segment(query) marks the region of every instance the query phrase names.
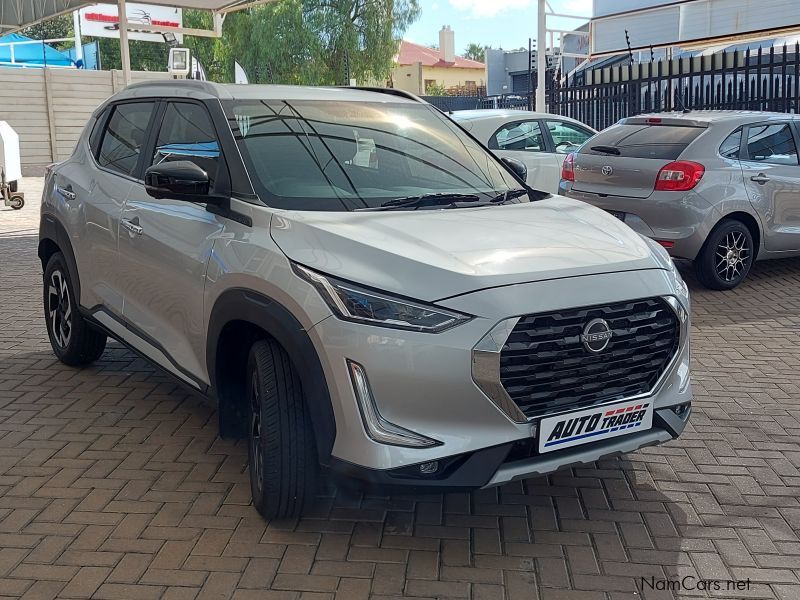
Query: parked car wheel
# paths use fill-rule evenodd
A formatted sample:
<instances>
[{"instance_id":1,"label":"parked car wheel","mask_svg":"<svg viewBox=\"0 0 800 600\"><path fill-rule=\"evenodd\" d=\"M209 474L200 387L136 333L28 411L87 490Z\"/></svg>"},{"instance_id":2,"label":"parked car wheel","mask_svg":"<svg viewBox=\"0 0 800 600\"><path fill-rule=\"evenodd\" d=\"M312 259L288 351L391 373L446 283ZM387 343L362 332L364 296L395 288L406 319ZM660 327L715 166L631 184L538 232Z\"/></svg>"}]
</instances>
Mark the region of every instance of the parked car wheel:
<instances>
[{"instance_id":1,"label":"parked car wheel","mask_svg":"<svg viewBox=\"0 0 800 600\"><path fill-rule=\"evenodd\" d=\"M249 427L249 470L253 504L262 516L268 519L298 516L306 505L313 499L318 462L312 429L299 377L284 349L274 340L262 340L255 343L250 351L248 363L248 381L250 414Z\"/></svg>"},{"instance_id":2,"label":"parked car wheel","mask_svg":"<svg viewBox=\"0 0 800 600\"><path fill-rule=\"evenodd\" d=\"M735 288L743 281L749 272L755 255L754 243L752 235L748 228L740 221L727 218L717 225L708 237L700 253L694 263L697 276L701 283L708 288L716 290L726 290Z\"/></svg>"},{"instance_id":3,"label":"parked car wheel","mask_svg":"<svg viewBox=\"0 0 800 600\"><path fill-rule=\"evenodd\" d=\"M76 298L63 255L58 252L50 257L44 272L43 287L45 318L48 335L53 351L62 363L72 366L79 366L93 362L101 356L105 348L107 337L83 318L78 309Z\"/></svg>"}]
</instances>

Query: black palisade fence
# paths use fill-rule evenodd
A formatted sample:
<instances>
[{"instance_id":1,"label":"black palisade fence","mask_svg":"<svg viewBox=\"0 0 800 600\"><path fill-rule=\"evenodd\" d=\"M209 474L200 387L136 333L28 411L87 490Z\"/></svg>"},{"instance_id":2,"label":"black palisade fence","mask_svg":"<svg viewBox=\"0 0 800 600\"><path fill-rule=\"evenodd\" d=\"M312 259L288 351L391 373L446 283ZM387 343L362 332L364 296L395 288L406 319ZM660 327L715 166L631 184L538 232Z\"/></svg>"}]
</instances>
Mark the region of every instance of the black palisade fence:
<instances>
[{"instance_id":1,"label":"black palisade fence","mask_svg":"<svg viewBox=\"0 0 800 600\"><path fill-rule=\"evenodd\" d=\"M549 111L577 119L599 130L609 126L624 117L645 113L703 109L732 110L757 110L795 113L800 105L800 43L788 47L716 53L697 57L683 57L646 63L627 64L585 71L565 82L556 71L548 93Z\"/></svg>"}]
</instances>

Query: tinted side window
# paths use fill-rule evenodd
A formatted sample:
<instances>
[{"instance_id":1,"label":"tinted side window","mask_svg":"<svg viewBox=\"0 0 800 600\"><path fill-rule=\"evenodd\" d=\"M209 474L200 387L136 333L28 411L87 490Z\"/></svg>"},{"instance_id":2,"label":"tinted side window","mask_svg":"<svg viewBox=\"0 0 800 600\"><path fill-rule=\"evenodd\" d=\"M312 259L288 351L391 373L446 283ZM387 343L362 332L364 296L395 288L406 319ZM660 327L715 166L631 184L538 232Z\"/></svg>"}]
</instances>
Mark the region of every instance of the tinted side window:
<instances>
[{"instance_id":1,"label":"tinted side window","mask_svg":"<svg viewBox=\"0 0 800 600\"><path fill-rule=\"evenodd\" d=\"M738 159L740 154L740 150L742 134L741 128L735 131L724 140L720 147L720 155L725 158Z\"/></svg>"},{"instance_id":2,"label":"tinted side window","mask_svg":"<svg viewBox=\"0 0 800 600\"><path fill-rule=\"evenodd\" d=\"M542 151L545 149L542 132L538 121L527 121L523 122L510 123L498 129L489 141L489 148L503 150Z\"/></svg>"},{"instance_id":3,"label":"tinted side window","mask_svg":"<svg viewBox=\"0 0 800 600\"><path fill-rule=\"evenodd\" d=\"M547 121L546 123L554 142L555 151L558 153L567 154L571 152L581 145L593 135L590 131L569 123L561 121Z\"/></svg>"},{"instance_id":4,"label":"tinted side window","mask_svg":"<svg viewBox=\"0 0 800 600\"><path fill-rule=\"evenodd\" d=\"M98 157L98 163L102 166L119 172L126 175L132 175L135 171L148 126L154 106L154 102L135 102L122 104L115 106L104 133Z\"/></svg>"},{"instance_id":5,"label":"tinted side window","mask_svg":"<svg viewBox=\"0 0 800 600\"><path fill-rule=\"evenodd\" d=\"M582 153L608 155L604 152L592 151L591 147L602 146L608 146L616 148L620 151L619 156L623 157L674 160L706 129L699 127L660 125L623 124L611 127L594 136L589 147L581 150Z\"/></svg>"},{"instance_id":6,"label":"tinted side window","mask_svg":"<svg viewBox=\"0 0 800 600\"><path fill-rule=\"evenodd\" d=\"M791 165L798 165L797 151L790 124L764 124L762 125L751 125L748 129L746 146L749 160L776 164Z\"/></svg>"},{"instance_id":7,"label":"tinted side window","mask_svg":"<svg viewBox=\"0 0 800 600\"><path fill-rule=\"evenodd\" d=\"M96 158L98 154L104 126L105 120L110 109L106 108L98 117L94 122L92 130L89 137L89 145L92 155Z\"/></svg>"},{"instance_id":8,"label":"tinted side window","mask_svg":"<svg viewBox=\"0 0 800 600\"><path fill-rule=\"evenodd\" d=\"M210 116L204 107L194 103L174 102L167 106L160 131L157 138L154 155L151 164L183 160L194 162L206 172L212 185L216 179L220 150L215 131Z\"/></svg>"}]
</instances>

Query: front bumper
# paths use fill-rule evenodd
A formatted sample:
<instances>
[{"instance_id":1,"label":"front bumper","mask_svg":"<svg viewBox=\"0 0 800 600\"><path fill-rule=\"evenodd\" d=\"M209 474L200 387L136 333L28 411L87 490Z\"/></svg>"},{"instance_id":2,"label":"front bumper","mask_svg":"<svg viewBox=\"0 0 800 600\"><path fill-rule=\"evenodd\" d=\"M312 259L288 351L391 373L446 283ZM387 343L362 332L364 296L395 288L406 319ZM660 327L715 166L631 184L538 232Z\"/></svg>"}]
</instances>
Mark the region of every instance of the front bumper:
<instances>
[{"instance_id":1,"label":"front bumper","mask_svg":"<svg viewBox=\"0 0 800 600\"><path fill-rule=\"evenodd\" d=\"M521 421L485 393L473 380L472 351L485 335L509 315L531 314L654 296L676 296L675 274L661 268L546 281L489 289L439 302L443 307L479 316L467 323L437 335L378 328L345 322L330 316L309 331L318 350L331 393L337 429L331 465L336 471L384 485L482 487L548 472L579 462L590 462L607 455L666 441L678 436L686 423L671 418L672 407L691 405L688 340L684 339L672 364L648 397L655 410L652 430L539 455L534 448L537 419ZM367 435L348 369L349 360L365 367L377 409L385 421L439 442L434 446L414 448L377 443ZM436 461L440 464L433 473L421 473L420 465ZM688 297L680 300L688 309Z\"/></svg>"},{"instance_id":2,"label":"front bumper","mask_svg":"<svg viewBox=\"0 0 800 600\"><path fill-rule=\"evenodd\" d=\"M660 444L677 438L683 431L691 413L690 405L684 405L682 414L676 414L674 407L659 409L654 412L653 427L649 430L541 455L535 453L535 438L500 445L461 455L451 456L437 461L437 471L429 474L422 473L420 467L429 463L385 470L371 469L334 458L330 467L335 473L358 480L366 484L383 488L399 487L451 491L494 487L518 480L541 476L558 470L595 462L601 459L632 452L644 447Z\"/></svg>"}]
</instances>

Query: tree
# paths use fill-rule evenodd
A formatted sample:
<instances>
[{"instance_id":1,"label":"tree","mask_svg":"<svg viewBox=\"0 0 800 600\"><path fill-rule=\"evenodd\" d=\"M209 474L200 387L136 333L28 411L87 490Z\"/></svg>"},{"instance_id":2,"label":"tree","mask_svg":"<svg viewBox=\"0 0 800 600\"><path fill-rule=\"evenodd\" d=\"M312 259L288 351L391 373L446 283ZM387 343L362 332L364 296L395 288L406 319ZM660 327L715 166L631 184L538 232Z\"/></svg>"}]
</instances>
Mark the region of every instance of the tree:
<instances>
[{"instance_id":1,"label":"tree","mask_svg":"<svg viewBox=\"0 0 800 600\"><path fill-rule=\"evenodd\" d=\"M217 50L217 58L223 61L226 79L232 79L233 61L237 60L245 69L252 82L321 85L344 84L350 80L383 82L389 77L400 38L419 15L418 0L281 0L228 16L224 25L222 44Z\"/></svg>"},{"instance_id":2,"label":"tree","mask_svg":"<svg viewBox=\"0 0 800 600\"><path fill-rule=\"evenodd\" d=\"M74 37L72 15L66 14L43 21L23 29L19 33L34 40L44 40ZM73 47L75 43L71 42L61 42L52 44L53 47L60 50Z\"/></svg>"},{"instance_id":3,"label":"tree","mask_svg":"<svg viewBox=\"0 0 800 600\"><path fill-rule=\"evenodd\" d=\"M484 46L473 42L468 45L464 52L464 57L473 60L480 62L485 62L485 53L487 49L492 48L489 46Z\"/></svg>"}]
</instances>

